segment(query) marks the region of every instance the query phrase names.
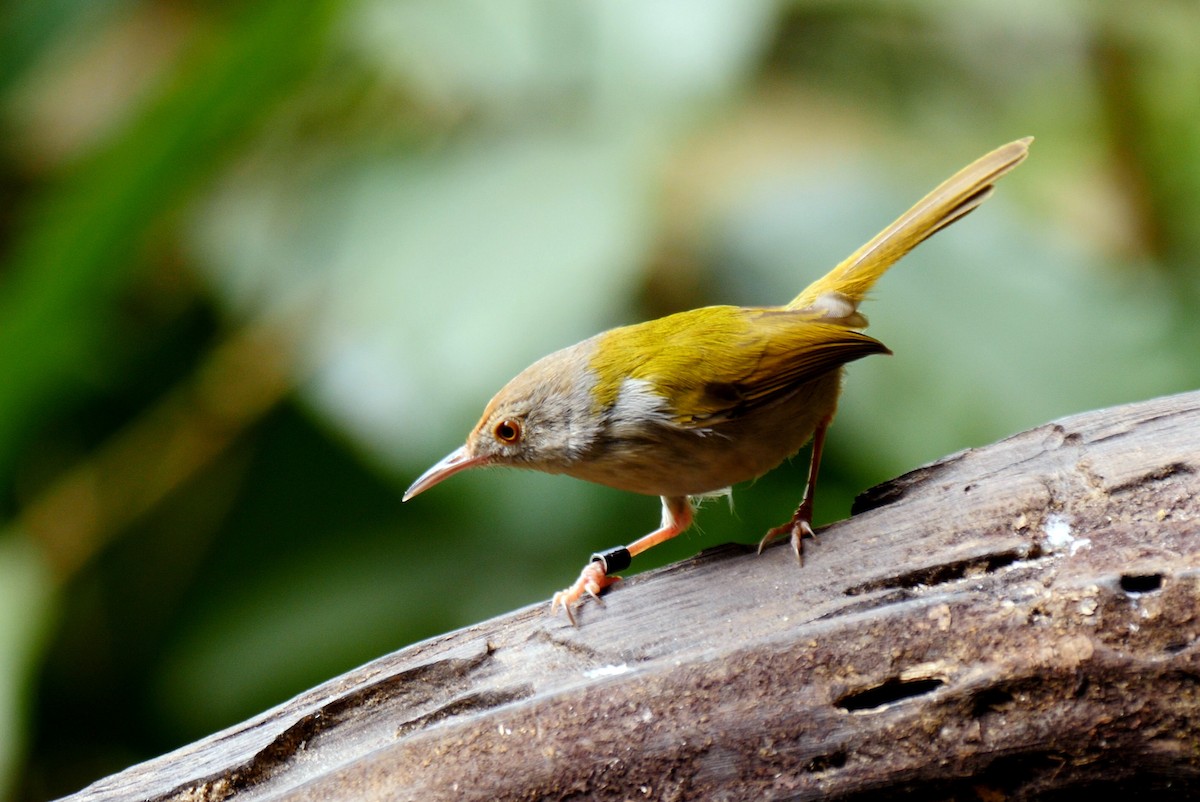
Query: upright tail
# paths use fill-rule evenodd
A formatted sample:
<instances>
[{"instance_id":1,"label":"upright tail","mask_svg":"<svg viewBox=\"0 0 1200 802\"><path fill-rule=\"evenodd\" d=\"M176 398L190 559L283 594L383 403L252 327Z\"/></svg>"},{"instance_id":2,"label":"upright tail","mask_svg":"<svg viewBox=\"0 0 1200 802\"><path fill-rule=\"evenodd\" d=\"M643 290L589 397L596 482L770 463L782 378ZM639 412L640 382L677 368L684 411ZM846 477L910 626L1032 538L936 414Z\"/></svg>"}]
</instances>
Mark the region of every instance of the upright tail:
<instances>
[{"instance_id":1,"label":"upright tail","mask_svg":"<svg viewBox=\"0 0 1200 802\"><path fill-rule=\"evenodd\" d=\"M856 328L866 326L866 319L857 312L857 307L876 280L891 266L925 239L972 211L991 195L995 182L1026 158L1032 137L1026 137L1003 146L981 157L945 181L895 221L825 275L810 285L786 306L791 310L810 310L821 319Z\"/></svg>"}]
</instances>

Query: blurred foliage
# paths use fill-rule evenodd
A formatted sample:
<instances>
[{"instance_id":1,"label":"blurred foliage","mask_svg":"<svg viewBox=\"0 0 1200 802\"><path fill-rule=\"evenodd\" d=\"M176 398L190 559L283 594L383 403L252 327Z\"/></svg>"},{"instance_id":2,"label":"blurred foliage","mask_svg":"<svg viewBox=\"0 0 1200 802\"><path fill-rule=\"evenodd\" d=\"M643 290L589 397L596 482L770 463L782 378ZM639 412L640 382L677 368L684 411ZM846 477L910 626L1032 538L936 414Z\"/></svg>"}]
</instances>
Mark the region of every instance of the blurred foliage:
<instances>
[{"instance_id":1,"label":"blurred foliage","mask_svg":"<svg viewBox=\"0 0 1200 802\"><path fill-rule=\"evenodd\" d=\"M45 799L209 733L388 650L552 595L594 549L629 540L656 523L658 502L557 477L498 472L463 476L401 508L399 495L418 472L460 442L491 393L534 358L609 326L708 302L779 303L837 261L952 171L1003 141L1036 134L1032 157L979 213L927 244L884 279L866 313L895 356L856 362L829 442L817 518L843 518L854 493L921 463L1070 413L1197 387L1200 284L1200 8L1166 1L1133 6L1012 2L584 2L451 0L259 0L243 3L11 0L0 8L0 430L4 528L0 535L0 798ZM797 502L805 462L800 458L703 511L697 529L649 554L642 569L730 540L753 542Z\"/></svg>"}]
</instances>

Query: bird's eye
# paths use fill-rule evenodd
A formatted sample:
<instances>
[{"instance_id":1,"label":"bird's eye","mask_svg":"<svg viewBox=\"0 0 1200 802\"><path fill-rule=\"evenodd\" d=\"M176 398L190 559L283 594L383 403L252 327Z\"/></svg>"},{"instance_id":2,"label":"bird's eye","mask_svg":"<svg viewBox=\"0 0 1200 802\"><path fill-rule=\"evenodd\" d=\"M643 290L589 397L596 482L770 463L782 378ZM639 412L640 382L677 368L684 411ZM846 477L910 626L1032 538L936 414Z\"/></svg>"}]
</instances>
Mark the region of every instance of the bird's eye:
<instances>
[{"instance_id":1,"label":"bird's eye","mask_svg":"<svg viewBox=\"0 0 1200 802\"><path fill-rule=\"evenodd\" d=\"M519 421L512 419L505 419L496 425L493 431L496 438L503 443L508 444L514 444L520 440L522 435L522 429Z\"/></svg>"}]
</instances>

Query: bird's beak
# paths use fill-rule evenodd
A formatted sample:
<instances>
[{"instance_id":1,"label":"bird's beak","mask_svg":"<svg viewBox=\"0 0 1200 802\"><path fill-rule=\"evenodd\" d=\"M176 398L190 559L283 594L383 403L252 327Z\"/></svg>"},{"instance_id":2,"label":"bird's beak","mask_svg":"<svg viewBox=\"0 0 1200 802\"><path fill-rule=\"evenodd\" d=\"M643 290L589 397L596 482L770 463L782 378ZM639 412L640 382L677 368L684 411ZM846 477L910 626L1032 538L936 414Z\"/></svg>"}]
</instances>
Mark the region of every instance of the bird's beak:
<instances>
[{"instance_id":1,"label":"bird's beak","mask_svg":"<svg viewBox=\"0 0 1200 802\"><path fill-rule=\"evenodd\" d=\"M487 464L488 460L487 456L471 456L464 445L448 455L431 467L412 484L402 497L402 501L407 501L422 492L451 476L462 471Z\"/></svg>"}]
</instances>

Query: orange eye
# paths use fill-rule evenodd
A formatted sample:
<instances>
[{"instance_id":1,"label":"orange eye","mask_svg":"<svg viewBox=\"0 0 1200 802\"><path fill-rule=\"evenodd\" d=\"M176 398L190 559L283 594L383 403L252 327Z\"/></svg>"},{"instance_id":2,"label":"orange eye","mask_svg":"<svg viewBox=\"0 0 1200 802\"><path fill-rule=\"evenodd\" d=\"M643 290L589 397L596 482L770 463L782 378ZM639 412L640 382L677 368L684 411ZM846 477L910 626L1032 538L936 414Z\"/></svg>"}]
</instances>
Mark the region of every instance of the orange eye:
<instances>
[{"instance_id":1,"label":"orange eye","mask_svg":"<svg viewBox=\"0 0 1200 802\"><path fill-rule=\"evenodd\" d=\"M520 440L522 435L521 425L519 421L512 419L505 419L496 425L493 431L496 438L500 441L506 444L514 444Z\"/></svg>"}]
</instances>

